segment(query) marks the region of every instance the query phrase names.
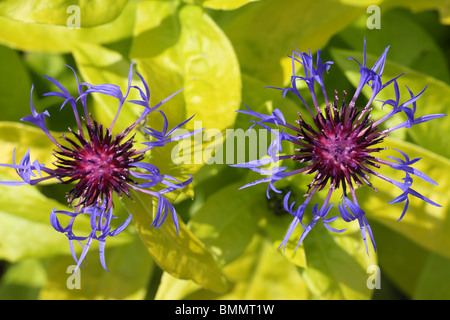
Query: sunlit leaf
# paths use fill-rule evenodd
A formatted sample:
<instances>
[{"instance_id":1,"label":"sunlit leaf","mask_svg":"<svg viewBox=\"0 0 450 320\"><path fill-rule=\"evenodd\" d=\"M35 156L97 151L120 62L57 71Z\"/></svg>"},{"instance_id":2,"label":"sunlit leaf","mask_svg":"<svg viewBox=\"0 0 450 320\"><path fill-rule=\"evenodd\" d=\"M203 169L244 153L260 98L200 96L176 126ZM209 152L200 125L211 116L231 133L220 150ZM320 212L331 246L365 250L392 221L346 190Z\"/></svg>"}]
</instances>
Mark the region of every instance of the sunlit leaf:
<instances>
[{"instance_id":1,"label":"sunlit leaf","mask_svg":"<svg viewBox=\"0 0 450 320\"><path fill-rule=\"evenodd\" d=\"M241 84L239 67L232 45L221 30L214 22L201 8L194 6L185 6L178 13L174 12L170 15L169 7L164 10L165 17L156 28L147 30L141 26L153 15L154 4L144 2L139 5L140 14L135 31L135 38L130 56L139 58L148 69L147 76L152 77L151 72L157 73L168 69L180 73L182 79L181 83L184 88L183 95L185 102L184 116L189 117L195 114L197 119L201 119L203 127L209 128L222 129L232 125L236 115L233 111L239 108L241 89ZM179 90L178 86L174 87L173 91ZM222 114L219 119L216 114ZM170 81L175 85L175 81Z\"/></svg>"},{"instance_id":2,"label":"sunlit leaf","mask_svg":"<svg viewBox=\"0 0 450 320\"><path fill-rule=\"evenodd\" d=\"M231 10L236 9L252 2L261 1L259 0L184 0L184 2L188 3L197 4L201 5L207 8L219 10Z\"/></svg>"},{"instance_id":3,"label":"sunlit leaf","mask_svg":"<svg viewBox=\"0 0 450 320\"><path fill-rule=\"evenodd\" d=\"M305 281L301 276L297 268L293 265L281 254L263 237L256 234L245 252L223 269L224 274L231 284L229 290L222 294L217 294L203 289L189 281L178 280L164 273L156 298L161 299L209 299L232 300L300 300L309 298L310 294Z\"/></svg>"},{"instance_id":4,"label":"sunlit leaf","mask_svg":"<svg viewBox=\"0 0 450 320\"><path fill-rule=\"evenodd\" d=\"M161 280L154 300L180 300L184 298L197 291L202 290L202 287L191 280L183 280L172 276L168 273L165 271L161 277Z\"/></svg>"},{"instance_id":5,"label":"sunlit leaf","mask_svg":"<svg viewBox=\"0 0 450 320\"><path fill-rule=\"evenodd\" d=\"M45 197L35 188L27 185L23 186L8 186L0 185L0 209L2 220L0 227L2 236L0 242L0 255L4 260L15 261L28 257L50 256L64 252L68 252L69 248L67 241L62 237L51 227L49 218L51 210L56 207L63 209L58 202ZM16 147L16 164L23 157L29 148L33 162L37 157L41 163L51 164L53 147L51 142L40 129L18 123L1 122L0 127L0 143L2 150L1 163L13 164L13 152ZM20 177L10 168L2 167L2 181L21 181Z\"/></svg>"},{"instance_id":6,"label":"sunlit leaf","mask_svg":"<svg viewBox=\"0 0 450 320\"><path fill-rule=\"evenodd\" d=\"M292 299L297 300L308 299L310 295L305 279L303 279L296 267L286 259L285 255L276 250L271 243L262 237L257 236L244 254L238 259L226 267L223 271L227 279L235 284L232 291L220 298L223 299L236 299L240 300L253 299L273 300L284 299L288 300Z\"/></svg>"},{"instance_id":7,"label":"sunlit leaf","mask_svg":"<svg viewBox=\"0 0 450 320\"><path fill-rule=\"evenodd\" d=\"M305 250L303 245L298 246L298 241L304 229L298 228L295 230L285 246L280 247L288 229L293 219L291 215L286 212L282 204L283 197L277 197L277 195L272 195L272 200L260 199L270 205L277 206L279 211L271 210L265 210L261 212L262 220L261 225L267 233L273 243L273 247L277 249L292 263L300 267L307 267L307 263L305 254Z\"/></svg>"},{"instance_id":8,"label":"sunlit leaf","mask_svg":"<svg viewBox=\"0 0 450 320\"><path fill-rule=\"evenodd\" d=\"M26 51L66 52L70 52L74 44L82 42L97 43L109 43L123 39L131 35L135 16L136 3L133 0L126 5L124 9L118 17L112 21L99 26L90 28L70 29L64 25L32 24L19 21L15 21L4 17L0 17L0 28L2 31L0 34L0 43L4 44L13 48Z\"/></svg>"},{"instance_id":9,"label":"sunlit leaf","mask_svg":"<svg viewBox=\"0 0 450 320\"><path fill-rule=\"evenodd\" d=\"M38 159L40 163L44 163L47 167L51 167L51 164L54 160L53 154L54 145L40 129L31 125L27 125L23 123L13 122L0 122L0 143L2 151L0 155L0 163L8 164L12 164L14 149L16 150L16 164L25 155L28 149L30 149L30 156L32 160ZM12 172L13 169L1 168L2 171L8 171ZM31 114L31 110L24 115Z\"/></svg>"},{"instance_id":10,"label":"sunlit leaf","mask_svg":"<svg viewBox=\"0 0 450 320\"><path fill-rule=\"evenodd\" d=\"M48 268L48 280L44 288L41 290L39 298L45 300L106 299L119 299L123 300L128 299L143 299L147 291L147 283L153 271L154 265L147 253L145 248L136 237L129 244L112 247L107 246L105 252L107 269L111 272L106 272L102 267L98 258L98 251L92 250L89 257L87 266L80 269L75 275L72 273L75 265L71 257L60 257L53 259L52 263Z\"/></svg>"},{"instance_id":11,"label":"sunlit leaf","mask_svg":"<svg viewBox=\"0 0 450 320\"><path fill-rule=\"evenodd\" d=\"M185 7L180 12L181 33L180 38L180 46L182 57L184 61L184 69L186 109L188 114L195 113L206 128L222 129L232 125L236 116L234 112L239 106L240 102L241 86L239 66L232 46L218 26L201 10L197 7ZM220 114L220 119L216 116Z\"/></svg>"},{"instance_id":12,"label":"sunlit leaf","mask_svg":"<svg viewBox=\"0 0 450 320\"><path fill-rule=\"evenodd\" d=\"M368 242L369 249L369 253L366 252L366 248L361 237L361 233L357 220L351 223L346 225L347 229L345 232L338 234L332 233L320 224L316 225L304 240L304 244L307 263L307 268L303 269L302 275L308 285L313 298L330 300L333 299L369 299L374 292L366 286L369 275L368 270L369 266L377 266L377 260L376 255Z\"/></svg>"},{"instance_id":13,"label":"sunlit leaf","mask_svg":"<svg viewBox=\"0 0 450 320\"><path fill-rule=\"evenodd\" d=\"M7 18L27 23L36 23L62 25L67 25L70 16L76 12L80 15L79 19L81 27L91 27L107 23L115 19L121 12L129 0L122 0L112 3L103 0L85 1L46 1L45 3L26 0L5 0L0 3L0 15Z\"/></svg>"},{"instance_id":14,"label":"sunlit leaf","mask_svg":"<svg viewBox=\"0 0 450 320\"><path fill-rule=\"evenodd\" d=\"M261 80L269 86L282 86L289 80L292 72L291 60L287 56L295 49L294 45L304 51L321 49L331 37L358 17L365 12L366 8L341 3L337 1L300 1L279 0L275 1L260 1L231 12L221 21L221 25L235 47L243 72Z\"/></svg>"},{"instance_id":15,"label":"sunlit leaf","mask_svg":"<svg viewBox=\"0 0 450 320\"><path fill-rule=\"evenodd\" d=\"M204 287L214 291L220 292L226 290L226 284L216 263L212 255L205 247L201 241L187 228L183 222L179 220L179 233L178 235L170 215L166 220L159 228L155 229L151 226L153 219L153 199L149 196L132 192L133 200L123 199L124 204L127 209L133 216L133 221L136 227L140 237L155 261L163 270L178 278L185 279L191 279L198 284Z\"/></svg>"},{"instance_id":16,"label":"sunlit leaf","mask_svg":"<svg viewBox=\"0 0 450 320\"><path fill-rule=\"evenodd\" d=\"M164 110L169 122L169 128L194 115L196 115L185 127L190 130L206 129L218 134L219 138L208 133L200 133L189 139L181 141L177 149L169 149L170 155L164 150L153 150L152 155L152 163L167 169L166 172L178 177L196 173L202 165L210 159L213 154L203 152L207 145L210 151L220 144L225 135L223 130L233 125L236 115L235 111L240 107L241 83L239 67L235 54L230 42L209 16L199 7L187 5L177 11L177 2L142 2L139 6L139 14L135 29L135 36L130 56L137 59L138 67L149 83L152 102L156 103L174 92L184 88L182 92L175 97L173 103ZM157 114L149 117L147 125L156 128L161 126L161 117ZM179 157L179 164L173 165L173 156ZM187 150L182 157L176 150Z\"/></svg>"},{"instance_id":17,"label":"sunlit leaf","mask_svg":"<svg viewBox=\"0 0 450 320\"><path fill-rule=\"evenodd\" d=\"M1 236L0 243L0 257L5 260L14 261L30 257L46 257L61 254L68 254L70 251L68 242L65 236L55 231L50 223L50 211L56 207L62 210L66 209L61 204L42 195L36 188L26 185L13 187L7 186L0 186L0 214L1 218L0 231ZM12 180L11 176L1 175L2 180Z\"/></svg>"},{"instance_id":18,"label":"sunlit leaf","mask_svg":"<svg viewBox=\"0 0 450 320\"><path fill-rule=\"evenodd\" d=\"M231 184L219 192L209 197L205 203L190 221L188 226L192 231L205 245L209 250L215 253L219 262L222 266L232 261L243 252L255 233L257 226L258 212L266 209L260 195L261 188L241 190L238 190L241 184ZM232 203L229 199L233 199Z\"/></svg>"}]
</instances>

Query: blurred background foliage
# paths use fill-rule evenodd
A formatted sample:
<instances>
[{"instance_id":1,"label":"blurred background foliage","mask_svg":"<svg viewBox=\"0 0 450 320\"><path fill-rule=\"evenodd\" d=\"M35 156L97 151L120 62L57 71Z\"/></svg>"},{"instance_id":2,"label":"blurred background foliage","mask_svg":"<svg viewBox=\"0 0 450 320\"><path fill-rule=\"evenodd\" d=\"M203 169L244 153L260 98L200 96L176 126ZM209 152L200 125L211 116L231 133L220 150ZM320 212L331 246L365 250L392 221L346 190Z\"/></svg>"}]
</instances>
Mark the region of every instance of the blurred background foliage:
<instances>
[{"instance_id":1,"label":"blurred background foliage","mask_svg":"<svg viewBox=\"0 0 450 320\"><path fill-rule=\"evenodd\" d=\"M255 111L270 112L275 106L294 119L303 106L290 95L283 99L279 91L267 90L266 86L287 86L291 71L289 55L296 45L302 51L322 49L322 59L335 62L325 79L328 90L353 92L359 75L356 63L347 59L352 56L361 61L363 40L366 36L369 65L390 45L384 76L388 79L407 71L400 81L402 97L408 97L405 84L416 93L428 85L418 104L418 114L447 113L450 107L450 6L447 0L423 1L390 0L380 1L332 0L216 0L103 1L47 1L45 6L29 0L0 1L0 163L11 163L13 149L21 156L30 147L32 156L49 165L52 161L52 145L40 131L17 121L30 113L30 90L33 83L37 111L49 110L48 126L54 132L63 132L74 123L70 108L59 111L61 100L41 95L55 89L42 75L55 77L75 95L77 90L73 75L65 64L74 67L83 80L94 84L113 83L125 88L128 68L133 60L150 85L152 104L156 103L181 88L186 90L163 107L171 126L195 114L202 127L215 129L217 134L197 146L203 153L203 159L178 166L170 164L170 149L151 155L151 161L169 174L180 176L195 174L193 186L173 200L183 222L178 237L169 219L159 230L148 229L152 218L152 201L136 195L135 201L115 202L118 223L133 212L133 223L118 237L108 240L106 254L109 272L103 271L94 246L87 257L88 266L81 270L81 289L67 289L67 267L73 264L66 238L50 227L49 216L52 208L64 209L67 186L56 185L13 187L0 186L0 299L450 299L450 221L448 201L450 193L450 126L446 117L399 132L388 139L387 145L405 151L412 157L422 157L416 167L440 183L436 188L415 180L416 189L443 206L439 209L414 200L405 218L397 223L403 206L386 204L399 194L381 181L376 181L377 193L367 187L358 190L377 243L377 251L367 255L356 220L343 234L332 234L318 224L295 253L295 247L301 231L297 231L284 252L277 249L292 219L282 210L282 199L275 194L267 200L264 185L238 191L239 187L258 178L254 173L220 164L202 165L210 159L226 158L226 129L248 129L248 117L235 113L246 104ZM89 100L91 111L100 122L109 123L116 112L116 102L98 95ZM293 177L279 188L292 191L300 201L309 177ZM367 284L371 264L380 266L381 289L368 289ZM122 129L133 122L139 110L130 106L122 111L117 130ZM379 5L381 29L368 29L367 22L374 12L366 12L369 5ZM80 10L80 28L68 28L67 23L74 13L66 9L75 4ZM148 119L147 124L160 129L163 120L156 116ZM14 172L1 168L0 179L14 179ZM86 219L75 226L81 233L90 230ZM394 97L387 88L379 95L382 100ZM386 111L379 108L373 112L377 118ZM190 122L188 129L194 129L195 122ZM334 227L344 227L340 221Z\"/></svg>"}]
</instances>

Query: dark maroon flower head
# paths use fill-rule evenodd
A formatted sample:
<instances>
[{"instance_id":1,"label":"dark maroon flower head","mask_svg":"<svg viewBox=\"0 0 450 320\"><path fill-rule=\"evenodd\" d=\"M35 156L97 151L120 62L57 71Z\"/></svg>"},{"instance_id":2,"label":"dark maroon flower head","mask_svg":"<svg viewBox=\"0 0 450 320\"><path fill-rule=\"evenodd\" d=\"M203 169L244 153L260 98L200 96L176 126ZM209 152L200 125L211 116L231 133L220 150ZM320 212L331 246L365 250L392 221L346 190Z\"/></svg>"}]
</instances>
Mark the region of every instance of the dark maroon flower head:
<instances>
[{"instance_id":1,"label":"dark maroon flower head","mask_svg":"<svg viewBox=\"0 0 450 320\"><path fill-rule=\"evenodd\" d=\"M329 182L333 189L343 188L343 194L347 194L347 184L351 189L355 183L358 187L364 184L372 186L368 179L368 173L373 173L371 167L380 167L376 164L377 158L372 154L385 148L375 146L382 142L385 136L370 120L370 114L364 114L356 107L347 105L344 101L339 107L337 93L333 105L327 105L323 111L313 117L315 128L304 121L299 113L300 119L296 121L301 129L297 135L300 139L296 140L300 147L294 150L300 154L293 155L292 159L301 162L309 162L307 174L315 174L308 191L317 186L319 191L326 187Z\"/></svg>"},{"instance_id":2,"label":"dark maroon flower head","mask_svg":"<svg viewBox=\"0 0 450 320\"><path fill-rule=\"evenodd\" d=\"M127 134L131 131L129 128L113 137L109 129L104 129L102 125L93 120L86 124L89 139L85 138L82 134L74 132L69 128L76 140L63 136L64 140L68 142L68 146L61 146L60 150L55 150L56 163L55 175L65 184L76 183L67 196L69 202L73 204L75 200L79 199L77 205L90 206L100 203L105 202L107 211L113 207L113 192L120 196L124 194L130 197L129 186L137 184L130 176L131 163L140 161L145 157L133 148L134 136L126 140Z\"/></svg>"}]
</instances>

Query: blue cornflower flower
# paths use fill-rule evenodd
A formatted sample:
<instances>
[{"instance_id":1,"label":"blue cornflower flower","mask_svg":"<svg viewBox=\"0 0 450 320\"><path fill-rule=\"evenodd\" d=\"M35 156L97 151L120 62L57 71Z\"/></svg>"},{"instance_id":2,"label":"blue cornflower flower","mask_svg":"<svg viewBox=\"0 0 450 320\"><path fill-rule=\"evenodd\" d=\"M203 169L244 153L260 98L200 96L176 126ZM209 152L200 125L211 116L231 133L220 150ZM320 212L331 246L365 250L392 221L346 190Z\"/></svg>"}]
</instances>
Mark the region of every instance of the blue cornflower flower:
<instances>
[{"instance_id":1,"label":"blue cornflower flower","mask_svg":"<svg viewBox=\"0 0 450 320\"><path fill-rule=\"evenodd\" d=\"M407 87L411 98L401 103L397 80L402 74L384 83L381 80L389 47L388 46L370 69L367 65L366 56L366 43L364 39L364 55L362 64L355 60L360 68L360 80L353 96L348 104L344 100L339 107L337 91L333 103L329 101L322 76L331 68L333 62L321 62L320 49L317 53L316 67L311 54L294 51L291 57L293 73L290 87L284 88L268 87L283 91L283 97L289 92L295 94L305 106L313 121L312 125L305 122L300 113L295 125L290 123L278 108L270 116L255 112L248 108L239 112L255 117L252 126L259 125L275 134L276 138L269 147L266 157L246 163L233 165L237 167L244 167L263 174L267 177L245 185L242 189L259 183L269 183L267 194L269 198L269 188L277 192L274 183L286 177L301 174L313 176L302 204L295 208L295 202L289 203L290 192L284 197L284 207L294 218L280 246L285 247L294 230L301 224L303 231L298 246L320 218L327 229L336 232L345 231L334 229L327 224L339 217L325 218L334 204L330 204L331 195L342 187L342 202L338 205L341 218L347 222L358 220L367 252L367 233L375 249L374 237L365 213L359 205L355 192L356 188L365 184L376 190L368 180L370 174L388 182L399 188L403 192L389 203L405 202L405 206L399 220L404 216L409 204L408 196L417 197L434 206L441 206L411 188L413 174L429 183L436 184L432 179L411 166L420 159L410 160L406 154L398 149L406 160L390 157L386 161L372 154L388 148L378 146L390 132L402 128L409 128L414 125L445 116L444 114L435 114L415 117L417 107L416 102L424 92L426 88L416 95ZM383 102L383 106L390 105L393 109L379 120L375 121L371 119L370 108L378 93L392 83L394 87L396 97ZM328 191L319 211L319 205L315 204L312 209L313 219L306 225L302 222L308 205L315 194L327 187ZM396 181L376 171L382 164L405 173L404 181ZM390 128L382 130L378 126L395 115L402 112L408 117L406 121ZM373 91L366 105L358 109L356 103L364 86L369 86ZM305 81L315 108L310 107L302 96L297 85L297 81ZM280 167L281 161L290 160L304 165L300 168L286 172L287 166ZM295 154L281 155L283 141L296 145ZM316 82L324 98L325 106L322 111L319 105L315 89ZM296 64L300 64L304 70L304 75L296 75ZM267 165L271 165L271 170L263 169ZM276 128L268 127L276 124Z\"/></svg>"},{"instance_id":2,"label":"blue cornflower flower","mask_svg":"<svg viewBox=\"0 0 450 320\"><path fill-rule=\"evenodd\" d=\"M93 240L99 241L100 257L102 265L106 269L104 254L105 241L107 237L116 236L127 226L131 219L131 215L119 227L112 231L109 224L113 216L113 194L131 197L130 190L141 192L151 195L158 201L155 217L151 227L159 228L170 211L177 233L179 228L176 211L164 194L181 189L193 181L191 175L186 181L180 181L170 175L162 174L155 165L145 162L145 154L157 147L163 147L168 143L189 137L200 130L176 135L177 130L189 121L192 117L168 131L168 122L164 113L159 110L165 120L162 132L147 127L143 128L145 138L142 149L137 149L134 132L146 117L182 90L176 92L151 108L149 101L150 91L144 77L134 70L132 62L129 71L126 92L122 93L119 86L112 84L93 85L88 83L80 83L74 70L68 66L73 71L77 83L78 97L73 97L63 85L53 78L44 76L60 90L44 94L44 96L56 96L64 99L61 110L68 102L71 106L76 120L77 129L67 128L74 137L68 137L64 134L58 140L51 134L45 123L46 117L50 116L48 110L38 114L31 99L31 114L21 119L39 127L54 144L55 167L51 169L38 161L31 161L29 150L23 157L20 162L16 163L16 155L14 150L13 164L0 164L0 166L15 169L21 181L0 181L2 185L18 186L26 184L35 185L42 181L55 179L57 183L74 185L66 195L69 205L73 207L74 212L57 210L52 210L50 221L54 229L65 234L69 240L71 251L78 266L84 260ZM116 115L108 128L104 129L103 125L94 120L88 111L87 96L91 93L108 95L118 99L119 105ZM115 136L112 132L121 110L126 101L143 107L141 114L135 122ZM87 236L74 235L72 227L75 220L79 215L90 215L92 232ZM62 227L57 218L57 213L71 217L71 221L66 227ZM74 240L78 241L83 248L80 258L76 257L73 245ZM141 100L127 100L131 89L136 89L140 94ZM138 75L144 88L132 85L134 72ZM77 106L78 102L83 106L84 115L80 116ZM163 188L152 188L162 184ZM84 247L81 241L85 241Z\"/></svg>"},{"instance_id":3,"label":"blue cornflower flower","mask_svg":"<svg viewBox=\"0 0 450 320\"><path fill-rule=\"evenodd\" d=\"M66 234L69 240L70 249L77 266L74 272L78 269L88 252L93 240L99 241L99 251L101 264L106 271L107 269L105 259L105 249L106 239L108 236L112 237L117 235L125 229L131 220L132 216L131 215L119 226L115 229L111 231L110 223L112 218L116 218L112 213L113 209L106 210L105 204L98 206L83 207L78 211L73 212L53 209L50 216L50 220L51 224L56 231ZM91 233L87 236L76 236L73 232L72 227L75 221L75 218L81 214L86 214L90 216ZM65 228L62 227L57 217L57 213L71 217L71 220ZM80 243L83 249L79 259L77 258L73 244L74 240ZM85 246L82 245L81 241L86 241Z\"/></svg>"}]
</instances>

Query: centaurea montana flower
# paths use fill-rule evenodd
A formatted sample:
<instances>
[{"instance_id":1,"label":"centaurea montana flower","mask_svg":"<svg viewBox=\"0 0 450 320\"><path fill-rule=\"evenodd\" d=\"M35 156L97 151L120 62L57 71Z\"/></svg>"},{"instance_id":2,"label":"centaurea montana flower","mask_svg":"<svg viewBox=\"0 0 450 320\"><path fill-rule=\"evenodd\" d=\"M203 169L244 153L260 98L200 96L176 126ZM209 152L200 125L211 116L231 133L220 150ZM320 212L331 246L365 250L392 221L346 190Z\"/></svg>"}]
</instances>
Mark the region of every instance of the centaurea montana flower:
<instances>
[{"instance_id":1,"label":"centaurea montana flower","mask_svg":"<svg viewBox=\"0 0 450 320\"><path fill-rule=\"evenodd\" d=\"M164 194L180 189L192 182L192 175L186 181L180 181L170 175L162 174L156 166L145 161L146 155L151 149L164 146L168 143L188 137L202 130L176 135L176 130L189 121L192 117L167 132L168 120L159 108L182 90L177 91L154 106L150 107L150 90L143 76L134 70L132 62L128 75L128 84L124 95L119 86L112 84L103 84L95 85L79 82L75 71L69 67L74 73L78 91L78 97L73 97L66 88L53 78L46 76L60 91L46 93L44 96L56 96L64 99L61 109L68 103L72 107L77 127L75 131L69 127L70 137L63 134L59 140L52 136L45 123L45 118L51 116L47 110L39 114L35 109L32 98L30 103L32 114L20 119L38 126L55 145L54 154L55 160L53 169L37 161L31 162L29 149L18 164L13 152L13 164L0 164L3 167L14 168L22 181L0 181L2 185L18 186L27 184L32 185L52 179L61 184L69 184L74 185L65 197L74 211L54 210L50 213L50 221L55 230L65 234L69 240L70 248L78 268L86 256L93 240L99 241L100 261L107 271L104 256L105 241L108 236L115 236L125 229L131 220L131 215L118 227L112 231L110 224L113 214L113 195L131 197L130 190L146 193L156 198L158 203L154 220L150 227L159 228L170 212L175 227L178 233L178 220L176 211ZM117 113L108 128L94 120L87 107L87 96L92 93L108 95L116 98L119 102ZM138 119L128 127L118 134L113 134L114 127L125 101L144 107ZM155 110L161 113L164 123L162 132L147 127L142 129L146 138L141 149L135 149L135 135L141 123ZM86 236L74 235L73 226L76 218L81 215L90 215L91 233ZM67 227L62 227L56 215L61 214L71 217ZM140 100L127 100L131 89L138 90ZM82 247L80 258L76 257L73 241L79 242ZM132 84L133 72L138 75L144 88ZM84 114L80 116L77 103L81 102ZM155 191L157 185L164 186ZM81 242L85 241L84 247Z\"/></svg>"},{"instance_id":2,"label":"centaurea montana flower","mask_svg":"<svg viewBox=\"0 0 450 320\"><path fill-rule=\"evenodd\" d=\"M389 47L385 49L372 68L366 66L366 44L364 39L364 56L362 65L354 59L359 64L360 80L353 96L348 104L344 100L340 105L337 90L333 102L329 102L323 79L324 73L330 69L333 61L322 63L318 49L316 66L313 65L313 55L294 50L291 57L293 73L290 88L270 88L283 90L283 98L288 92L295 94L305 106L313 121L311 125L305 122L300 113L295 125L289 123L281 111L277 108L269 115L258 113L248 109L240 112L257 118L252 127L257 124L272 132L277 137L270 145L267 153L268 157L232 166L249 168L268 177L244 185L243 188L268 181L267 198L270 190L281 193L275 186L276 182L284 178L299 174L312 175L304 202L295 209L295 202L289 203L290 191L284 197L283 206L294 218L280 246L285 248L290 237L300 223L303 229L297 248L320 218L326 228L334 232L344 232L327 225L339 217L326 218L333 205L330 201L332 194L342 188L342 201L338 204L339 212L343 220L347 222L358 220L363 240L368 253L366 234L368 234L376 251L374 237L365 214L358 202L355 190L364 184L376 189L369 180L369 175L385 180L401 190L401 194L389 203L406 202L399 220L404 216L409 204L409 196L417 197L434 206L441 206L411 188L413 175L433 184L438 184L420 171L410 166L420 159L411 160L404 152L397 150L405 159L387 157L394 161L382 159L372 154L387 149L380 145L390 132L403 128L409 128L414 125L445 116L444 114L433 114L415 118L416 102L426 89L415 95L408 89L411 98L400 104L398 79L402 74L384 83L381 80ZM392 106L392 110L377 121L371 119L371 105L380 91L392 83L396 97L383 102L383 106L388 105ZM321 206L315 204L312 209L313 218L306 226L303 221L306 208L315 194L327 189L325 199ZM396 181L376 171L383 165L405 172L403 181ZM381 129L380 125L401 111L407 115L407 121L387 129ZM305 81L314 105L310 107L300 93L297 85L297 81ZM370 86L372 93L365 106L357 107L357 99L365 86ZM301 168L290 171L284 171L289 167L278 165L283 161L289 160L305 165ZM296 154L281 155L283 141L294 144ZM315 86L316 81L324 98L325 108L321 109L316 95ZM297 63L303 67L304 75L297 75L296 70ZM263 168L268 164L272 165L271 171ZM275 125L276 129L268 125Z\"/></svg>"}]
</instances>

